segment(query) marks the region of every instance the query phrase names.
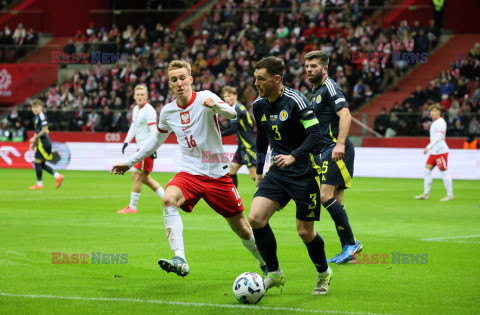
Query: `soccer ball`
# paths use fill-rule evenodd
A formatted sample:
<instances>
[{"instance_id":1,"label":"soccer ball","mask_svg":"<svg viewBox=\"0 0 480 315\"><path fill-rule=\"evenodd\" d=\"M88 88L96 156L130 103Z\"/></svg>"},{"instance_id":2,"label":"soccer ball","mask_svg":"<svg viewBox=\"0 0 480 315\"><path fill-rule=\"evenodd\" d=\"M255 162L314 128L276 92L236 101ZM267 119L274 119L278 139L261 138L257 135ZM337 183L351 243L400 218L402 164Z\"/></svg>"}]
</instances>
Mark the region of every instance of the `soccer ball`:
<instances>
[{"instance_id":1,"label":"soccer ball","mask_svg":"<svg viewBox=\"0 0 480 315\"><path fill-rule=\"evenodd\" d=\"M264 295L265 291L265 286L263 278L258 274L251 272L245 272L238 276L235 280L233 286L233 292L238 301L243 304L255 304L261 300Z\"/></svg>"}]
</instances>

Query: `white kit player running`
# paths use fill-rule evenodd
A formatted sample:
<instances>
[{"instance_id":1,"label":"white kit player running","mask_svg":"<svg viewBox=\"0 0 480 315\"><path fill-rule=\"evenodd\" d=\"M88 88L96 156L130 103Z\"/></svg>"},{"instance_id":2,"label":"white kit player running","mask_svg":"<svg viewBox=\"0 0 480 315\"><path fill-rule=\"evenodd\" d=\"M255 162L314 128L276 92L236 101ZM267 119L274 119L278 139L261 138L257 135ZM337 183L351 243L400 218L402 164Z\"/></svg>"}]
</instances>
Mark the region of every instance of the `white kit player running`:
<instances>
[{"instance_id":1,"label":"white kit player running","mask_svg":"<svg viewBox=\"0 0 480 315\"><path fill-rule=\"evenodd\" d=\"M441 106L438 104L434 104L430 106L430 114L433 121L430 128L430 142L424 150L424 154L431 152L426 163L426 167L424 175L424 193L415 197L415 199L425 200L429 199L429 195L433 179L432 178L432 169L436 166L438 166L442 178L447 192L447 196L439 200L442 201L454 200L452 184L452 179L447 170L449 148L446 143L445 139L447 127L445 120L440 116L441 112Z\"/></svg>"},{"instance_id":2,"label":"white kit player running","mask_svg":"<svg viewBox=\"0 0 480 315\"><path fill-rule=\"evenodd\" d=\"M172 260L162 259L158 262L161 268L168 272L173 272L182 277L189 275L189 268L186 260L183 239L183 223L178 210L179 207L186 212L191 212L198 201L203 198L210 207L225 218L232 229L241 239L243 244L258 261L264 273L266 269L265 263L257 249L251 228L247 222L243 212L244 208L239 194L229 175L229 158L224 152L218 122L218 113L229 120L236 117L235 109L223 101L216 95L209 91L192 92L193 79L191 75L191 66L187 61L173 60L168 67L169 86L177 99L163 107L161 112L158 127L158 132L147 140L140 150L125 162L114 165L111 172L115 174L123 174L134 165L149 155L161 146L171 132L175 134L181 150L181 158L179 162L180 170L167 184L164 198L163 209L165 229L171 248L175 255Z\"/></svg>"},{"instance_id":3,"label":"white kit player running","mask_svg":"<svg viewBox=\"0 0 480 315\"><path fill-rule=\"evenodd\" d=\"M135 138L138 148L141 148L144 144L156 131L157 115L155 109L147 101L148 91L145 85L136 85L134 92L134 97L136 104L133 110L133 116L132 123L123 144L122 155L129 143ZM164 190L157 181L150 176L150 172L152 172L154 161L156 157L156 152L154 152L134 165L134 170L132 176L133 183L130 201L129 205L116 212L121 214L132 213L137 213L137 207L141 192L142 183L149 187L161 198L163 198Z\"/></svg>"}]
</instances>

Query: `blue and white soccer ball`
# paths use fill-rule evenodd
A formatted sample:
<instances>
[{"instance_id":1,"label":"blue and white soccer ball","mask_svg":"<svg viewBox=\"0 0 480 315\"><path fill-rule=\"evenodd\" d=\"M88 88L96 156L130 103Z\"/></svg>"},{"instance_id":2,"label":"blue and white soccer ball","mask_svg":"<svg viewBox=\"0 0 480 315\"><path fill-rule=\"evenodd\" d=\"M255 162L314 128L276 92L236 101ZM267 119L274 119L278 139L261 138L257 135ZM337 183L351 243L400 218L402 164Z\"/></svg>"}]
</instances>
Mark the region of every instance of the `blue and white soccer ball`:
<instances>
[{"instance_id":1,"label":"blue and white soccer ball","mask_svg":"<svg viewBox=\"0 0 480 315\"><path fill-rule=\"evenodd\" d=\"M255 304L260 301L263 297L265 293L265 286L263 278L258 274L251 272L245 272L238 276L235 280L233 286L233 292L238 301L243 304Z\"/></svg>"}]
</instances>

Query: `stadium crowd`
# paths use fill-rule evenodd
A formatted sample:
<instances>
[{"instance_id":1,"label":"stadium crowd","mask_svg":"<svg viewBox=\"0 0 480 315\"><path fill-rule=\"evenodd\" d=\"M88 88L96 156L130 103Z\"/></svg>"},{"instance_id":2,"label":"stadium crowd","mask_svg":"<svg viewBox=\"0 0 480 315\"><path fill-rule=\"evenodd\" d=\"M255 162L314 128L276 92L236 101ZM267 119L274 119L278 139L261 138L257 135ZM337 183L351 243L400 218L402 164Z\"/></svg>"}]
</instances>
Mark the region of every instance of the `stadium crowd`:
<instances>
[{"instance_id":1,"label":"stadium crowd","mask_svg":"<svg viewBox=\"0 0 480 315\"><path fill-rule=\"evenodd\" d=\"M376 22L368 17L372 12L367 5L374 5L381 1L365 1L361 0L339 1L334 5L327 1L325 6L318 3L312 7L307 1L265 0L238 4L232 1L225 1L218 4L213 13L203 16L199 30L181 24L174 32L160 23L151 31L140 25L136 28L129 24L122 30L115 24L110 29L98 28L92 23L84 32L80 31L64 49L65 54L106 52L111 53L126 53L128 58L112 65L100 64L90 65L86 71L76 71L74 75L63 83L52 87L40 96L46 103L51 130L116 131L126 131L131 118L127 112L133 108L133 87L142 82L149 87L151 103L160 108L173 99L168 87L168 81L165 70L169 60L177 58L192 62L195 90L209 89L220 95L221 88L227 84L236 87L239 92L239 101L251 111L251 105L257 94L254 87L252 74L256 62L265 56L276 55L285 60L287 71L284 81L286 85L299 90L307 95L310 87L304 75L303 57L307 52L319 49L330 54L329 74L343 89L353 110L375 94L395 85L398 79L412 64L394 61L394 54L401 52L419 53L428 51L437 43L440 32L433 21L425 30L417 21L410 27L405 20L398 27L394 25L387 29L381 29ZM19 110L19 116L28 129L32 128L27 100ZM376 60L370 56L376 52L381 54L382 58ZM355 52L360 52L363 58L353 58Z\"/></svg>"},{"instance_id":2,"label":"stadium crowd","mask_svg":"<svg viewBox=\"0 0 480 315\"><path fill-rule=\"evenodd\" d=\"M389 137L397 135L410 136L424 136L428 135L431 122L429 115L429 105L438 102L444 107L442 115L447 123L447 136L463 136L470 135L476 137L480 136L480 42L475 44L466 57L460 55L458 60L450 65L448 69L444 70L433 80L429 83L425 90L420 85L401 103L396 102L391 108L389 112L384 108L381 114L375 118L374 129L381 134Z\"/></svg>"},{"instance_id":3,"label":"stadium crowd","mask_svg":"<svg viewBox=\"0 0 480 315\"><path fill-rule=\"evenodd\" d=\"M19 58L25 56L26 53L34 47L28 45L35 45L38 41L38 35L36 31L32 28L26 29L21 22L19 23L16 28L12 31L7 24L1 32L0 30L0 62L15 62Z\"/></svg>"}]
</instances>

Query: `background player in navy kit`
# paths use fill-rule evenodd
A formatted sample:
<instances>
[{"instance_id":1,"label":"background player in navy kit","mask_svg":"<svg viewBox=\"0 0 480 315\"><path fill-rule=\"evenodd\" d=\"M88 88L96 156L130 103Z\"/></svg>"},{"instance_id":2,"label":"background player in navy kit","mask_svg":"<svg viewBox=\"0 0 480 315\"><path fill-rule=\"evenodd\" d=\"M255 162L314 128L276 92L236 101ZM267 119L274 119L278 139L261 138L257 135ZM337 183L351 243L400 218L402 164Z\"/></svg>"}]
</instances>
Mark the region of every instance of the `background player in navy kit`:
<instances>
[{"instance_id":1,"label":"background player in navy kit","mask_svg":"<svg viewBox=\"0 0 480 315\"><path fill-rule=\"evenodd\" d=\"M362 244L355 239L343 204L343 190L351 187L354 165L354 148L348 137L351 121L351 117L343 91L334 80L328 77L328 55L321 51L313 51L305 54L305 65L308 79L314 86L312 93L312 104L320 125L322 137L321 154L322 161L321 202L329 212L335 224L342 247L342 252L329 260L329 262L344 263L353 259L355 254L362 250Z\"/></svg>"},{"instance_id":2,"label":"background player in navy kit","mask_svg":"<svg viewBox=\"0 0 480 315\"><path fill-rule=\"evenodd\" d=\"M52 159L52 145L48 133L48 123L46 115L42 112L44 104L41 100L37 99L32 102L31 108L35 116L34 120L35 132L34 136L30 140L30 148L35 150L35 155L34 162L37 180L37 184L28 188L33 189L43 189L43 184L42 177L44 169L56 178L56 188L59 188L63 180L64 176L58 173L49 166L45 164L45 162Z\"/></svg>"},{"instance_id":3,"label":"background player in navy kit","mask_svg":"<svg viewBox=\"0 0 480 315\"><path fill-rule=\"evenodd\" d=\"M298 233L305 244L318 273L318 279L312 294L326 294L333 273L327 264L323 240L314 229L314 221L319 221L320 209L319 199L320 187L319 172L315 169L316 165L315 160L318 156L318 146L321 142L318 121L309 102L300 92L283 86L282 80L285 69L284 62L278 57L268 57L255 64L255 85L260 94L253 104L254 115L257 122L257 167L255 183L258 187L253 199L248 219L253 229L258 250L267 264L268 274L265 280L266 289L284 284L285 278L277 259L275 235L269 225L269 220L274 213L284 207L292 198L296 204L296 224ZM262 175L269 142L272 149L273 163L265 177Z\"/></svg>"},{"instance_id":4,"label":"background player in navy kit","mask_svg":"<svg viewBox=\"0 0 480 315\"><path fill-rule=\"evenodd\" d=\"M255 135L253 129L253 120L246 108L241 104L237 102L238 96L236 89L230 86L225 86L222 90L222 95L226 103L234 107L237 113L237 117L234 119L229 119L230 126L222 131L222 137L231 135L236 133L238 147L230 167L230 175L236 187L238 187L237 171L242 165L246 165L249 169L250 177L255 181L256 159L256 152Z\"/></svg>"}]
</instances>

